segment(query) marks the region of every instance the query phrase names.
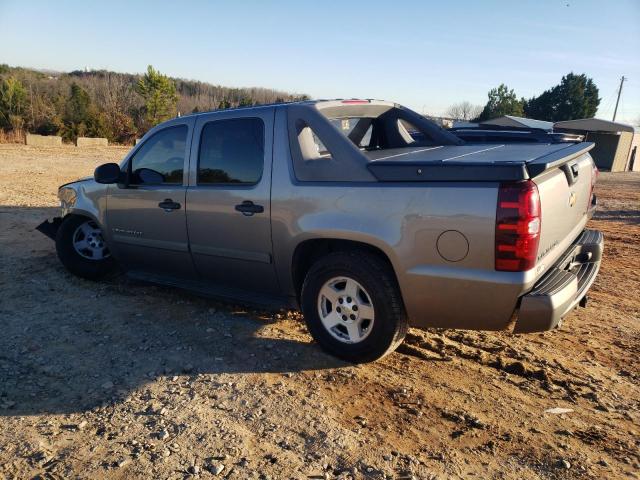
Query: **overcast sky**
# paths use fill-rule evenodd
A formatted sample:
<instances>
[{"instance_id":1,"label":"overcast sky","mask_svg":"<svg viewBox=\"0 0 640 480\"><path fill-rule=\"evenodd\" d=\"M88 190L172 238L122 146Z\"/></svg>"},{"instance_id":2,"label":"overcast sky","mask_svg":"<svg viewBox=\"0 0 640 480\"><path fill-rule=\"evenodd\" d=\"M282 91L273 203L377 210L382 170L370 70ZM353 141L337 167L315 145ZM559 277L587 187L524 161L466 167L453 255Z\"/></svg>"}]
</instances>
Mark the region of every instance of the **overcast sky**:
<instances>
[{"instance_id":1,"label":"overcast sky","mask_svg":"<svg viewBox=\"0 0 640 480\"><path fill-rule=\"evenodd\" d=\"M617 120L634 123L640 120L640 0L592 1L583 0L491 1L302 1L102 1L34 1L0 0L0 63L65 71L88 68L140 73L150 64L168 75L228 86L260 86L308 94L315 98L377 98L397 101L424 113L442 114L450 104L464 100L484 105L488 90L504 82L520 96L531 97L558 83L563 75L571 71L590 75L599 87L602 100L598 116L610 120L621 75L627 76Z\"/></svg>"}]
</instances>

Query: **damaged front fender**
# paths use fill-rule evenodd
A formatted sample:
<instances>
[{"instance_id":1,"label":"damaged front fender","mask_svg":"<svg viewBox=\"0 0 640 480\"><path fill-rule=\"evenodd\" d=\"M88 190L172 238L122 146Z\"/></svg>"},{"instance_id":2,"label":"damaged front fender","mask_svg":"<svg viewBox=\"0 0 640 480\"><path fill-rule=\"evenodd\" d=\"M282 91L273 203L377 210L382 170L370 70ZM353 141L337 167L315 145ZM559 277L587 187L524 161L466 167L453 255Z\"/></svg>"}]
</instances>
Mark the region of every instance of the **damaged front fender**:
<instances>
[{"instance_id":1,"label":"damaged front fender","mask_svg":"<svg viewBox=\"0 0 640 480\"><path fill-rule=\"evenodd\" d=\"M35 228L37 230L48 237L55 241L57 232L61 224L63 219L60 217L55 217L51 220L46 220Z\"/></svg>"}]
</instances>

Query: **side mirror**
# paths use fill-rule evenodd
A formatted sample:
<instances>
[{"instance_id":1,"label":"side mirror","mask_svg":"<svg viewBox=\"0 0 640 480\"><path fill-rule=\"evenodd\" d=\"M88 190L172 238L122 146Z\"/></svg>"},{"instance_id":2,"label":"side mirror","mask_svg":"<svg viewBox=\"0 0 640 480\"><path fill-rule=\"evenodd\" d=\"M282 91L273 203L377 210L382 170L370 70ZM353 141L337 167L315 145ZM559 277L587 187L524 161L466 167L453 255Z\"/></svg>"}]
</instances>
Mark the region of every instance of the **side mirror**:
<instances>
[{"instance_id":1,"label":"side mirror","mask_svg":"<svg viewBox=\"0 0 640 480\"><path fill-rule=\"evenodd\" d=\"M120 180L121 172L119 165L115 163L107 163L97 167L94 172L94 179L97 183L106 184L112 184L116 183Z\"/></svg>"}]
</instances>

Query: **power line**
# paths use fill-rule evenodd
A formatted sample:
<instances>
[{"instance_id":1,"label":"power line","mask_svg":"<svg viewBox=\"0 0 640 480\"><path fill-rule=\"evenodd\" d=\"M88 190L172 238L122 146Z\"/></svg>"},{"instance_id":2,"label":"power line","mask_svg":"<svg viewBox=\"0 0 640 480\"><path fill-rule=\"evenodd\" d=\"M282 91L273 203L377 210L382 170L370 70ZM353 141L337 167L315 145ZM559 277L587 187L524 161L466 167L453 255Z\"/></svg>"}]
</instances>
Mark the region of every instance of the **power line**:
<instances>
[{"instance_id":1,"label":"power line","mask_svg":"<svg viewBox=\"0 0 640 480\"><path fill-rule=\"evenodd\" d=\"M605 112L609 112L612 110L613 106L617 93L617 89L611 91L605 103L599 108L600 114L604 116Z\"/></svg>"}]
</instances>

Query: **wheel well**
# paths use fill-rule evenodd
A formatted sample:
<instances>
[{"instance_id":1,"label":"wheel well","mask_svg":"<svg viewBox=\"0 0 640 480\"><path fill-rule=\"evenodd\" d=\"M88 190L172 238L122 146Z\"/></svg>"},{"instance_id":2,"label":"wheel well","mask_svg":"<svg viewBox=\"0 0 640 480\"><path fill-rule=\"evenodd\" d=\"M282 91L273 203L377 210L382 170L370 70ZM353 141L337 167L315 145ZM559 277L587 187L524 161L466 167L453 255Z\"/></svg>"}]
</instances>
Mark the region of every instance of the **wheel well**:
<instances>
[{"instance_id":1,"label":"wheel well","mask_svg":"<svg viewBox=\"0 0 640 480\"><path fill-rule=\"evenodd\" d=\"M341 251L346 251L350 252L355 251L367 252L378 257L389 266L395 277L395 271L391 262L386 254L380 249L372 245L360 242L340 239L315 239L305 241L298 245L294 251L292 265L292 276L296 295L299 299L301 293L302 285L307 274L312 265L320 258L330 253Z\"/></svg>"},{"instance_id":2,"label":"wheel well","mask_svg":"<svg viewBox=\"0 0 640 480\"><path fill-rule=\"evenodd\" d=\"M71 213L67 213L64 217L61 218L64 220L71 217L77 217L86 218L90 220L94 220L95 221L93 218L88 215L81 213L69 212Z\"/></svg>"},{"instance_id":3,"label":"wheel well","mask_svg":"<svg viewBox=\"0 0 640 480\"><path fill-rule=\"evenodd\" d=\"M69 212L61 218L63 219L61 220L66 220L67 218L76 217L85 218L93 221L100 225L100 223L93 216L86 212L82 210L78 210L80 211L73 211Z\"/></svg>"},{"instance_id":4,"label":"wheel well","mask_svg":"<svg viewBox=\"0 0 640 480\"><path fill-rule=\"evenodd\" d=\"M56 229L56 233L59 227L62 223L63 222L70 218L82 218L93 221L94 222L101 228L99 229L103 229L103 226L93 217L89 214L82 211L78 211L80 212L70 212L65 215L60 219L60 223L58 225Z\"/></svg>"}]
</instances>

